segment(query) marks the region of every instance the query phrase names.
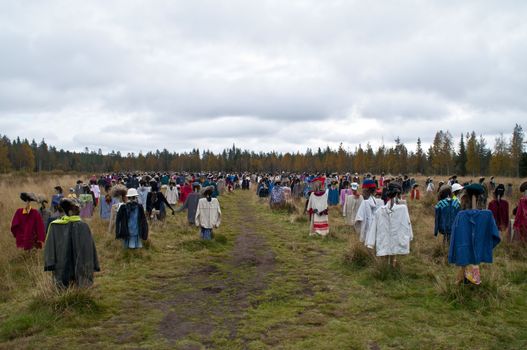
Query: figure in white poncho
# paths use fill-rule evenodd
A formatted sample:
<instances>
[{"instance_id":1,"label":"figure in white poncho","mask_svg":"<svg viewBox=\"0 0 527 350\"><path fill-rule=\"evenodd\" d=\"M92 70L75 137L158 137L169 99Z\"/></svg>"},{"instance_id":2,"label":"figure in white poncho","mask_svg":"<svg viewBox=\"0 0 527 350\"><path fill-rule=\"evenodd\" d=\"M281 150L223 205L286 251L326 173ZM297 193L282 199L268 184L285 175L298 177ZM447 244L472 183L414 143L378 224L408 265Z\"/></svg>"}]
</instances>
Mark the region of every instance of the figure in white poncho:
<instances>
[{"instance_id":1,"label":"figure in white poncho","mask_svg":"<svg viewBox=\"0 0 527 350\"><path fill-rule=\"evenodd\" d=\"M199 199L195 217L195 225L200 227L200 234L201 238L205 240L209 240L213 238L213 229L219 227L221 222L221 211L219 202L217 198L212 198L212 194L214 190L214 186L208 186L203 189L202 194L204 198Z\"/></svg>"},{"instance_id":2,"label":"figure in white poncho","mask_svg":"<svg viewBox=\"0 0 527 350\"><path fill-rule=\"evenodd\" d=\"M382 200L378 199L375 199L373 194L375 193L376 186L374 181L369 179L365 179L362 186L363 191L362 195L364 199L360 205L355 218L355 226L359 233L360 242L364 242L366 238L366 234L371 226L373 220L373 216L376 210L384 204Z\"/></svg>"},{"instance_id":3,"label":"figure in white poncho","mask_svg":"<svg viewBox=\"0 0 527 350\"><path fill-rule=\"evenodd\" d=\"M175 205L177 204L179 199L179 195L178 190L174 181L170 181L169 186L166 191L165 196L167 200L170 205Z\"/></svg>"},{"instance_id":4,"label":"figure in white poncho","mask_svg":"<svg viewBox=\"0 0 527 350\"><path fill-rule=\"evenodd\" d=\"M407 206L402 204L397 203L401 192L401 186L396 183L390 183L388 189L387 195L389 199L387 203L376 211L371 226L367 232L365 244L368 248L376 248L376 256L387 256L390 264L395 267L396 265L396 256L409 254L410 250L410 242L413 238L413 233Z\"/></svg>"}]
</instances>

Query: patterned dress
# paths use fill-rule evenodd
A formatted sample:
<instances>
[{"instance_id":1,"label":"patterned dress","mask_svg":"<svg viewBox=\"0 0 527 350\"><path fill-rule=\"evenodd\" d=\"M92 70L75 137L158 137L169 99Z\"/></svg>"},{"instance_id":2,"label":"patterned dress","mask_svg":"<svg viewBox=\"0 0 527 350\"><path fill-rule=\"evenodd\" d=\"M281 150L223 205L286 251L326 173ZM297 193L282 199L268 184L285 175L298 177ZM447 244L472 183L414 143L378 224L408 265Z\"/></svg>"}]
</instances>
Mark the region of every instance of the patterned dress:
<instances>
[{"instance_id":1,"label":"patterned dress","mask_svg":"<svg viewBox=\"0 0 527 350\"><path fill-rule=\"evenodd\" d=\"M307 207L307 209L311 219L310 228L310 235L319 234L317 235L326 236L329 232L328 202L328 192L327 191L323 192L314 192L310 195Z\"/></svg>"}]
</instances>

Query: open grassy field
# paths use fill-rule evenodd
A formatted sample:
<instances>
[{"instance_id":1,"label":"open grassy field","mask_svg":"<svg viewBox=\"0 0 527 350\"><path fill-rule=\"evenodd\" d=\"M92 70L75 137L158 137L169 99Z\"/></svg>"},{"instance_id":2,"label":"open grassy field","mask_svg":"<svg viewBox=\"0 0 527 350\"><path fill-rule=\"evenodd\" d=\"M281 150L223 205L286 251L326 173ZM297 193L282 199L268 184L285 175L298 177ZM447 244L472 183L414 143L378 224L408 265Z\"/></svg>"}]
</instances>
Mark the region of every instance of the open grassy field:
<instances>
[{"instance_id":1,"label":"open grassy field","mask_svg":"<svg viewBox=\"0 0 527 350\"><path fill-rule=\"evenodd\" d=\"M9 228L12 213L20 204L18 193L24 190L50 195L55 184L70 187L78 177L71 175L20 178L1 177L0 228L0 348L79 349L133 348L188 349L214 348L233 349L525 349L527 345L527 248L502 242L495 251L495 264L482 266L482 286L455 286L456 268L446 263L446 253L439 239L433 238L433 197L409 203L415 238L409 255L399 259L400 267L396 270L389 268L360 245L345 224L337 207L330 211L331 236L326 238L309 237L307 219L299 213L300 203L291 211L272 211L250 191L240 191L219 197L224 218L213 242L203 242L198 239L197 229L186 224L186 213L167 217L166 225L153 227L148 245L142 251L125 251L96 216L89 222L97 245L102 271L96 274L95 285L90 290L57 292L43 271L41 251L27 253L16 250ZM518 197L511 199L512 208Z\"/></svg>"}]
</instances>

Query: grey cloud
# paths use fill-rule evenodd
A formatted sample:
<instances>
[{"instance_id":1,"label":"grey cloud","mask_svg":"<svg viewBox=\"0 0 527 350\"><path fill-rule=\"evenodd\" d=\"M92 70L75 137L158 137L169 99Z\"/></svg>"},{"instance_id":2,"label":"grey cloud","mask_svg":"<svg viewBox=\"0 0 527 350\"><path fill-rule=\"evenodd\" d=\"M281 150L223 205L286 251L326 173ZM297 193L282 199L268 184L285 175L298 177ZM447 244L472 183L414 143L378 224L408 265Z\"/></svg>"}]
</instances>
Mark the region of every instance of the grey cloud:
<instances>
[{"instance_id":1,"label":"grey cloud","mask_svg":"<svg viewBox=\"0 0 527 350\"><path fill-rule=\"evenodd\" d=\"M389 90L365 96L358 106L360 113L366 117L382 120L400 121L410 119L415 122L424 119L439 119L448 116L449 111L448 106L449 101L435 95L428 93L405 91L393 91Z\"/></svg>"},{"instance_id":2,"label":"grey cloud","mask_svg":"<svg viewBox=\"0 0 527 350\"><path fill-rule=\"evenodd\" d=\"M132 1L97 1L5 2L0 5L0 45L5 53L0 68L0 122L3 132L40 139L47 120L74 122L84 130L62 128L57 132L45 134L64 146L79 149L101 145L108 149L143 150L168 147L184 151L210 142L211 147L225 147L234 142L261 149L292 147L296 150L342 142L349 147L383 138L392 142L396 135L411 142L419 136L428 143L439 128L448 129L456 136L459 129L491 135L510 132L515 122L527 121L527 102L523 95L527 88L526 3L521 1L485 2L477 1L460 3L452 1L369 3L361 1L305 1L301 2L265 1ZM20 117L35 116L35 128L25 128L17 123L3 124ZM378 130L359 131L358 120L369 120L379 125Z\"/></svg>"}]
</instances>

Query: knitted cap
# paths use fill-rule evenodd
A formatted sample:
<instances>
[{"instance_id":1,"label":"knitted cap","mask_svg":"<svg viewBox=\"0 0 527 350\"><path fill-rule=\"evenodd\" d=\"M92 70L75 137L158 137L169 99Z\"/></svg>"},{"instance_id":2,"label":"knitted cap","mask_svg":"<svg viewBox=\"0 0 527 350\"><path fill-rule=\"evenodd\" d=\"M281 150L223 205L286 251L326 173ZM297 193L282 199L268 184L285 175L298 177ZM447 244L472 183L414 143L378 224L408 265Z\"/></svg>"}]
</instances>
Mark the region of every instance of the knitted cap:
<instances>
[{"instance_id":1,"label":"knitted cap","mask_svg":"<svg viewBox=\"0 0 527 350\"><path fill-rule=\"evenodd\" d=\"M311 180L311 183L318 182L325 183L325 178L321 176L317 177Z\"/></svg>"},{"instance_id":2,"label":"knitted cap","mask_svg":"<svg viewBox=\"0 0 527 350\"><path fill-rule=\"evenodd\" d=\"M362 188L376 188L376 185L374 181L370 179L366 179L366 181L365 179L362 185Z\"/></svg>"}]
</instances>

